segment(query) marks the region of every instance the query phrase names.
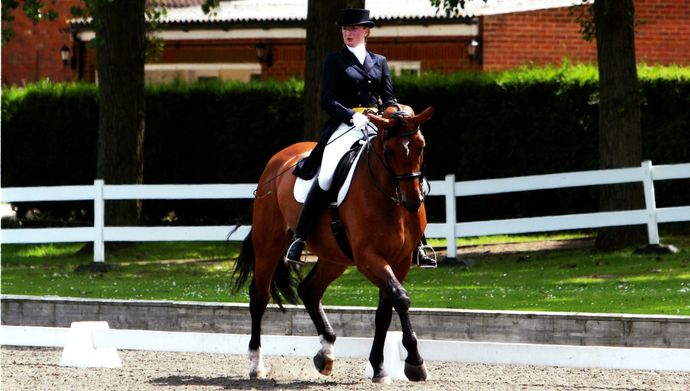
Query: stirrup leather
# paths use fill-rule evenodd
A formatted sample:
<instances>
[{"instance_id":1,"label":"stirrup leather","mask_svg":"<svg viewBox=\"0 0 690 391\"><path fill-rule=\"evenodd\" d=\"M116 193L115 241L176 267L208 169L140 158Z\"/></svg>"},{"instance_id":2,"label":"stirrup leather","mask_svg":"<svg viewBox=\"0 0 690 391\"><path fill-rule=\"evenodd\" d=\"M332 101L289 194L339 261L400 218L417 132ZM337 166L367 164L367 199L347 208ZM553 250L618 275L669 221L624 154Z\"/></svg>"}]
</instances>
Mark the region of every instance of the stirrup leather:
<instances>
[{"instance_id":1,"label":"stirrup leather","mask_svg":"<svg viewBox=\"0 0 690 391\"><path fill-rule=\"evenodd\" d=\"M302 254L305 247L305 241L301 239L297 238L293 239L288 248L284 257L284 261L287 262L294 263L298 265L304 265L307 263L306 260L302 260Z\"/></svg>"},{"instance_id":2,"label":"stirrup leather","mask_svg":"<svg viewBox=\"0 0 690 391\"><path fill-rule=\"evenodd\" d=\"M437 268L437 255L434 249L430 245L424 244L417 248L417 253L415 259L417 265L421 268Z\"/></svg>"}]
</instances>

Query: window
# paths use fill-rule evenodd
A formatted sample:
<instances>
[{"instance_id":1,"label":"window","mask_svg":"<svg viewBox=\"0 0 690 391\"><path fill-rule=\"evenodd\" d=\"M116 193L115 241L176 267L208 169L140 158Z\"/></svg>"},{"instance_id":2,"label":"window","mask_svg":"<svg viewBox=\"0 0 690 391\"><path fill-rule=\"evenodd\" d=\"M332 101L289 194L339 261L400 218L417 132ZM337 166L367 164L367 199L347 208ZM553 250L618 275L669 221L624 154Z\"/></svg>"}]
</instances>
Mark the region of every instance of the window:
<instances>
[{"instance_id":1,"label":"window","mask_svg":"<svg viewBox=\"0 0 690 391\"><path fill-rule=\"evenodd\" d=\"M166 83L178 80L190 83L199 81L222 80L234 80L248 82L254 79L261 74L261 65L258 63L203 63L159 63L155 64L145 64L145 77L147 83Z\"/></svg>"},{"instance_id":2,"label":"window","mask_svg":"<svg viewBox=\"0 0 690 391\"><path fill-rule=\"evenodd\" d=\"M389 67L393 75L419 75L420 73L421 65L420 61L388 61Z\"/></svg>"}]
</instances>

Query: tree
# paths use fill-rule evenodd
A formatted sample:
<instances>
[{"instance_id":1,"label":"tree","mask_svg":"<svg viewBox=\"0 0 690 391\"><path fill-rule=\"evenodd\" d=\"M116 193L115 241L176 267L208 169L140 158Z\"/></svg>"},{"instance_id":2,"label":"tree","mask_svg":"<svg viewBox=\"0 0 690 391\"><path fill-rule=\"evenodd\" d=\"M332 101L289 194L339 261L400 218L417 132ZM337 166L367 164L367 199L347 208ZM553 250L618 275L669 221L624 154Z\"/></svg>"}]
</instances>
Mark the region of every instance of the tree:
<instances>
[{"instance_id":1,"label":"tree","mask_svg":"<svg viewBox=\"0 0 690 391\"><path fill-rule=\"evenodd\" d=\"M585 39L591 38L592 32L596 36L597 58L599 73L599 152L600 168L605 169L638 166L641 161L641 131L639 97L634 38L634 28L635 16L633 0L596 0L592 6L581 0L579 18ZM603 186L600 193L600 211L639 209L644 207L643 195L641 185L619 185ZM603 228L598 233L595 247L602 250L620 248L645 242L644 227L638 226ZM456 12L470 0L429 0L436 6L445 9L447 13Z\"/></svg>"},{"instance_id":2,"label":"tree","mask_svg":"<svg viewBox=\"0 0 690 391\"><path fill-rule=\"evenodd\" d=\"M327 53L337 50L343 45L340 30L334 26L341 8L364 8L364 0L331 0L327 1L317 0L308 0L308 6L306 32L306 51L304 85L304 137L308 140L313 140L317 138L323 124L327 118L327 114L321 109L320 100L320 86L323 61Z\"/></svg>"},{"instance_id":3,"label":"tree","mask_svg":"<svg viewBox=\"0 0 690 391\"><path fill-rule=\"evenodd\" d=\"M639 94L634 39L634 7L633 0L596 0L593 6L594 24L596 33L599 76L599 150L600 168L605 169L638 166L642 160L641 145L641 128ZM602 186L600 194L600 211L644 209L643 188L638 184L622 184L618 185ZM627 226L601 229L598 233L595 246L600 250L620 248L645 242L644 226Z\"/></svg>"},{"instance_id":4,"label":"tree","mask_svg":"<svg viewBox=\"0 0 690 391\"><path fill-rule=\"evenodd\" d=\"M143 184L144 155L143 148L145 125L144 70L146 44L145 0L131 0L121 1L96 0L88 2L90 12L93 17L96 35L98 83L100 100L97 163L97 177L109 184ZM109 202L106 209L106 221L108 225L137 225L140 217L141 202Z\"/></svg>"}]
</instances>

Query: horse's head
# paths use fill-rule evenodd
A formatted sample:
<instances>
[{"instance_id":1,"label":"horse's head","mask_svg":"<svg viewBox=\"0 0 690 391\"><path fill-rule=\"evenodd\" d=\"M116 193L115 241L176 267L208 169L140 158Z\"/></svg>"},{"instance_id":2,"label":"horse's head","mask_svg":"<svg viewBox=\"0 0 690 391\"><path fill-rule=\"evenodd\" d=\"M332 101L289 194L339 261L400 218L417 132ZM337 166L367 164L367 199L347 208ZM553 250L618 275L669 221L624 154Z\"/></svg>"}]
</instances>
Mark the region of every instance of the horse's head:
<instances>
[{"instance_id":1,"label":"horse's head","mask_svg":"<svg viewBox=\"0 0 690 391\"><path fill-rule=\"evenodd\" d=\"M396 107L389 107L384 111L383 116L368 114L369 120L379 128L377 143L383 154L383 162L403 205L409 210L414 212L418 210L423 200L423 196L421 187L423 160L423 151L425 144L425 140L420 130L420 125L430 119L434 108L429 107L417 116L409 106L400 105Z\"/></svg>"}]
</instances>

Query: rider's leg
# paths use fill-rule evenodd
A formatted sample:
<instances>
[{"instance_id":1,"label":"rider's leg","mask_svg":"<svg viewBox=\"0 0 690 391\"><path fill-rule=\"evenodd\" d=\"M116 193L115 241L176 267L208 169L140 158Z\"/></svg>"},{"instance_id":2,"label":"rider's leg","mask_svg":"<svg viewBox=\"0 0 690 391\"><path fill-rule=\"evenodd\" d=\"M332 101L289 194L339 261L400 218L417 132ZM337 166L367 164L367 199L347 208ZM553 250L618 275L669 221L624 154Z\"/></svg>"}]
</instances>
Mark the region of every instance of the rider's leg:
<instances>
[{"instance_id":1,"label":"rider's leg","mask_svg":"<svg viewBox=\"0 0 690 391\"><path fill-rule=\"evenodd\" d=\"M420 268L437 268L437 260L428 256L423 248L430 247L427 243L425 235L422 235L421 241L418 245L413 254L413 259L415 259L417 264Z\"/></svg>"},{"instance_id":2,"label":"rider's leg","mask_svg":"<svg viewBox=\"0 0 690 391\"><path fill-rule=\"evenodd\" d=\"M284 261L302 264L306 263L301 260L301 255L305 245L305 241L310 230L316 220L320 215L321 211L325 208L329 201L328 192L322 189L319 185L319 181L315 180L307 196L302 208L294 231L294 235L292 241L289 246Z\"/></svg>"},{"instance_id":3,"label":"rider's leg","mask_svg":"<svg viewBox=\"0 0 690 391\"><path fill-rule=\"evenodd\" d=\"M361 132L353 132L351 126L346 124L341 124L330 137L328 142L324 148L320 169L317 178L311 188L300 213L297 224L294 231L294 237L288 249L285 259L286 261L301 264L305 263L300 260L301 254L305 246L306 237L314 222L328 203L327 191L331 188L333 178L333 174L341 157L355 142L361 138Z\"/></svg>"}]
</instances>

